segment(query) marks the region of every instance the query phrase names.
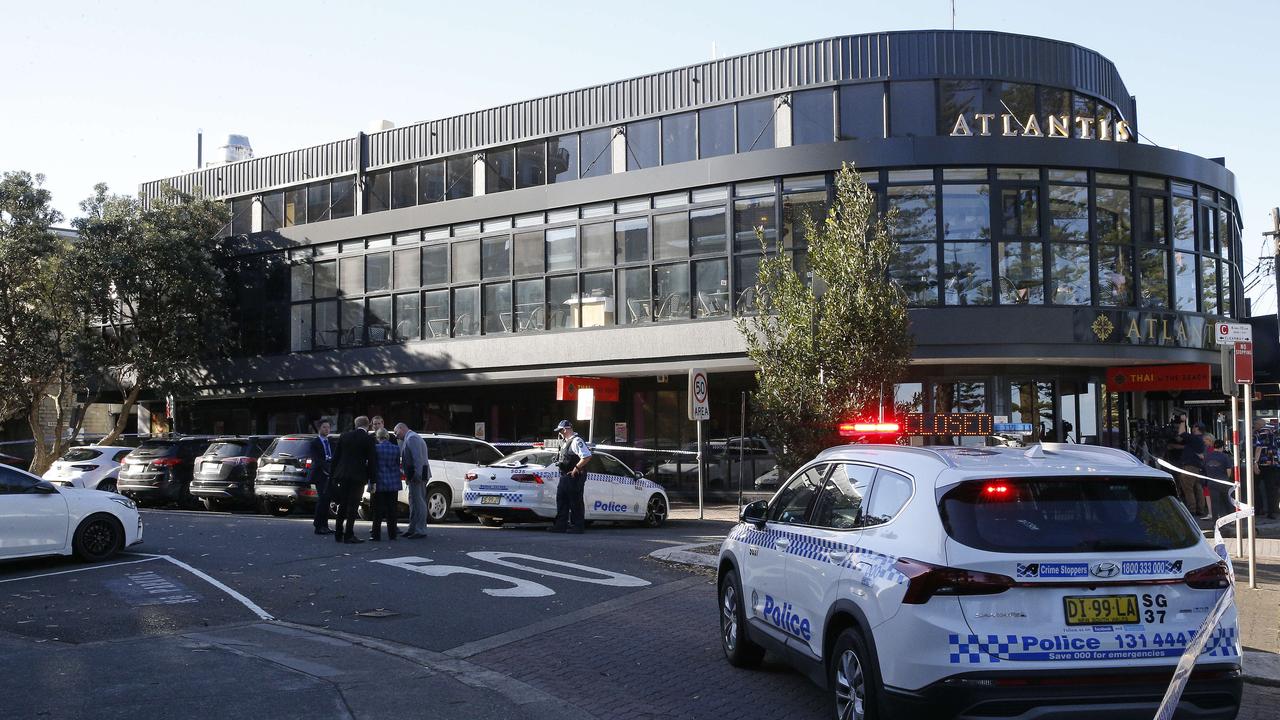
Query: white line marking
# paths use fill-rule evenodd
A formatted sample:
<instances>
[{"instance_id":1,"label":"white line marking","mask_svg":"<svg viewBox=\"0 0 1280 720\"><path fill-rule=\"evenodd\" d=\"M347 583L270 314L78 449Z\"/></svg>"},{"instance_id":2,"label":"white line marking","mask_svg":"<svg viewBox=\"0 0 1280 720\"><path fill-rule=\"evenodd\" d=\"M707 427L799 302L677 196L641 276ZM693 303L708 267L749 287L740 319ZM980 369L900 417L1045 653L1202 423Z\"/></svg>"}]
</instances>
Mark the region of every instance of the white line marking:
<instances>
[{"instance_id":1,"label":"white line marking","mask_svg":"<svg viewBox=\"0 0 1280 720\"><path fill-rule=\"evenodd\" d=\"M263 620L276 620L273 616L242 594L226 585L209 575L188 564L168 555L159 555L147 554L151 558L157 558L166 560L206 581L235 599Z\"/></svg>"},{"instance_id":2,"label":"white line marking","mask_svg":"<svg viewBox=\"0 0 1280 720\"><path fill-rule=\"evenodd\" d=\"M146 562L158 559L157 555L143 559L102 565L98 565L70 570L47 573L0 580L0 583L4 583L35 579L54 576L107 568Z\"/></svg>"}]
</instances>

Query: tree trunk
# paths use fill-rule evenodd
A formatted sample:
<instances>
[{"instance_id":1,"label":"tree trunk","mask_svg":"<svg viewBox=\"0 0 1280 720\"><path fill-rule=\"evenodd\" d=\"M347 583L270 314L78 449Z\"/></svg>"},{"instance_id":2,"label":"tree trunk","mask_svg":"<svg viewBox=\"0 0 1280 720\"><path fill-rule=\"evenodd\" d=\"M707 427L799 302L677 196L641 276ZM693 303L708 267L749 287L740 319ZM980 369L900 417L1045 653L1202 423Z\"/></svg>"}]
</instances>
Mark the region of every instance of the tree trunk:
<instances>
[{"instance_id":1,"label":"tree trunk","mask_svg":"<svg viewBox=\"0 0 1280 720\"><path fill-rule=\"evenodd\" d=\"M129 391L124 401L121 412L112 430L108 435L97 443L101 445L112 445L119 439L127 425L129 416L136 403L142 388L142 383L138 381Z\"/></svg>"},{"instance_id":2,"label":"tree trunk","mask_svg":"<svg viewBox=\"0 0 1280 720\"><path fill-rule=\"evenodd\" d=\"M55 461L63 455L73 438L68 438L66 432L68 416L74 409L74 402L67 402L69 393L66 383L60 382L55 385L57 392L52 394L36 394L27 418L33 439L33 459L29 469L33 474L43 475ZM56 411L56 416L51 445L46 446L40 422L40 410L44 396L54 400Z\"/></svg>"}]
</instances>

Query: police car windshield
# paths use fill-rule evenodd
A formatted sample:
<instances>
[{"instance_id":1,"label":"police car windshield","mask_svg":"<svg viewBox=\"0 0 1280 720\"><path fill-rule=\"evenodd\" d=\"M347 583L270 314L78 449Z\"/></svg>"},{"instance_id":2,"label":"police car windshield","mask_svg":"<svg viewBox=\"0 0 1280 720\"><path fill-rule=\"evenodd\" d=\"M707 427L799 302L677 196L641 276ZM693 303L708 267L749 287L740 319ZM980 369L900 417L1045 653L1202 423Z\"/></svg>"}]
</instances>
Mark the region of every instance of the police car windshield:
<instances>
[{"instance_id":1,"label":"police car windshield","mask_svg":"<svg viewBox=\"0 0 1280 720\"><path fill-rule=\"evenodd\" d=\"M555 452L547 451L535 451L523 450L508 455L494 462L493 465L508 466L515 466L528 464L546 466L552 464L556 461L557 455Z\"/></svg>"},{"instance_id":2,"label":"police car windshield","mask_svg":"<svg viewBox=\"0 0 1280 720\"><path fill-rule=\"evenodd\" d=\"M1063 478L1027 478L968 481L948 490L938 504L947 533L960 543L980 549L999 552L1071 553L1167 550L1191 547L1203 539L1186 511L1173 495L1173 486L1167 479L1138 477L1071 477Z\"/></svg>"}]
</instances>

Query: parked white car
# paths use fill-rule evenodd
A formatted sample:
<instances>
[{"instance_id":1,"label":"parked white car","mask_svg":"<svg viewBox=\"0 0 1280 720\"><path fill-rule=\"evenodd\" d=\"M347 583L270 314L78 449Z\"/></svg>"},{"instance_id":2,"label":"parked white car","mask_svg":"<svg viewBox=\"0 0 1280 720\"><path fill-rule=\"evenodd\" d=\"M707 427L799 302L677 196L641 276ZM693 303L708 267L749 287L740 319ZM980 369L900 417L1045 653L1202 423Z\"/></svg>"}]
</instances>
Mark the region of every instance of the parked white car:
<instances>
[{"instance_id":1,"label":"parked white car","mask_svg":"<svg viewBox=\"0 0 1280 720\"><path fill-rule=\"evenodd\" d=\"M704 480L707 486L735 488L740 476L743 480L745 489L750 490L753 479L768 471L775 463L775 452L764 437L731 437L705 440L704 455L706 467ZM681 482L697 482L697 443L690 443L683 448L683 453L659 464L656 469L656 479L674 487Z\"/></svg>"},{"instance_id":2,"label":"parked white car","mask_svg":"<svg viewBox=\"0 0 1280 720\"><path fill-rule=\"evenodd\" d=\"M556 495L560 477L555 451L535 448L514 453L492 464L471 469L466 475L464 508L484 524L493 525L508 521L522 522L555 520L556 512ZM615 457L595 450L588 465L583 494L586 520L618 520L642 522L649 527L660 527L667 520L669 504L665 489L631 469Z\"/></svg>"},{"instance_id":3,"label":"parked white car","mask_svg":"<svg viewBox=\"0 0 1280 720\"><path fill-rule=\"evenodd\" d=\"M93 562L106 559L122 549L142 542L143 530L141 518L133 501L121 495L68 486L59 486L25 471L0 465L0 560L49 555L75 555L85 561Z\"/></svg>"},{"instance_id":4,"label":"parked white car","mask_svg":"<svg viewBox=\"0 0 1280 720\"><path fill-rule=\"evenodd\" d=\"M91 445L72 447L43 474L44 479L59 485L115 492L122 461L134 448L128 447Z\"/></svg>"},{"instance_id":5,"label":"parked white car","mask_svg":"<svg viewBox=\"0 0 1280 720\"><path fill-rule=\"evenodd\" d=\"M1116 449L1073 444L1046 444L1023 448L916 448L893 445L848 445L826 450L791 477L771 500L748 505L721 549L718 584L722 648L734 666L754 666L768 648L789 659L829 692L835 717L927 717L1078 718L1154 716L1181 655L1231 583L1227 562L1211 548L1178 498L1171 477ZM1240 640L1235 606L1230 604L1207 638L1177 710L1178 717L1235 718L1242 688Z\"/></svg>"},{"instance_id":6,"label":"parked white car","mask_svg":"<svg viewBox=\"0 0 1280 720\"><path fill-rule=\"evenodd\" d=\"M427 447L431 475L426 488L428 512L428 521L432 523L442 522L452 509L461 519L466 514L461 508L466 473L477 465L483 465L498 461L503 455L490 443L468 436L431 433L421 433ZM398 514L401 519L407 519L409 510L409 497L407 483L398 494ZM359 510L359 516L363 519L371 519L370 496L366 488Z\"/></svg>"}]
</instances>

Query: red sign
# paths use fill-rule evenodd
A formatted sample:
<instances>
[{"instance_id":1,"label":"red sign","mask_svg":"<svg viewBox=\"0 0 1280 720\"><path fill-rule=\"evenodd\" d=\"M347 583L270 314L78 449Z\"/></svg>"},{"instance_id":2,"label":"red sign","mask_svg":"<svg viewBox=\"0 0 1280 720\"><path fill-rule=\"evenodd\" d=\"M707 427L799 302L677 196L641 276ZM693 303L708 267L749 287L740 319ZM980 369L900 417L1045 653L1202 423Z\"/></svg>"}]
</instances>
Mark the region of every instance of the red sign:
<instances>
[{"instance_id":1,"label":"red sign","mask_svg":"<svg viewBox=\"0 0 1280 720\"><path fill-rule=\"evenodd\" d=\"M1134 366L1109 368L1106 373L1107 391L1203 390L1211 389L1211 366L1207 364L1172 364L1152 366Z\"/></svg>"},{"instance_id":2,"label":"red sign","mask_svg":"<svg viewBox=\"0 0 1280 720\"><path fill-rule=\"evenodd\" d=\"M619 380L615 378L562 376L557 378L556 385L556 401L573 401L577 399L579 388L591 388L594 392L594 400L604 402L617 402L619 398Z\"/></svg>"},{"instance_id":3,"label":"red sign","mask_svg":"<svg viewBox=\"0 0 1280 720\"><path fill-rule=\"evenodd\" d=\"M1236 341L1234 345L1235 350L1233 355L1234 359L1235 375L1236 382L1240 384L1251 384L1254 380L1254 374L1252 350L1252 342L1242 342Z\"/></svg>"}]
</instances>

